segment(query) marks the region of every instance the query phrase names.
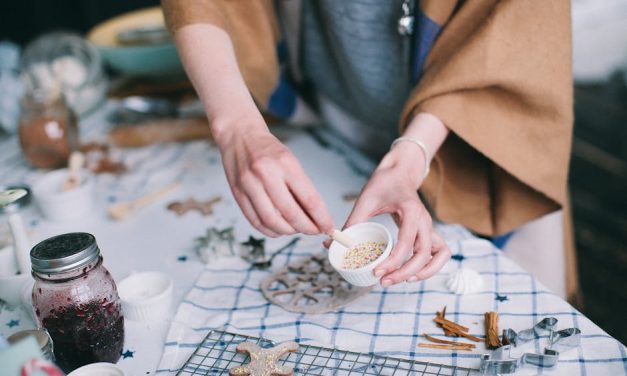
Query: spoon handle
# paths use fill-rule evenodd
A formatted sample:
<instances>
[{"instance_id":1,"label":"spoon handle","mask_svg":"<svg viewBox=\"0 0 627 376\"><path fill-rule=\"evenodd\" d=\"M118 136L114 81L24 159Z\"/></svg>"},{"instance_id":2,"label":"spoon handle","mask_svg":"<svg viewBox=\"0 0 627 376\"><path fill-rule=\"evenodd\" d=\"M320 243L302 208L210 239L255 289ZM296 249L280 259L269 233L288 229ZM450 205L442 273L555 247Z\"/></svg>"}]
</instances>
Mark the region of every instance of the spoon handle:
<instances>
[{"instance_id":1,"label":"spoon handle","mask_svg":"<svg viewBox=\"0 0 627 376\"><path fill-rule=\"evenodd\" d=\"M355 244L356 246L357 242L349 236L346 234L336 229L334 229L330 235L330 237L334 240L338 242L347 248L352 248Z\"/></svg>"},{"instance_id":2,"label":"spoon handle","mask_svg":"<svg viewBox=\"0 0 627 376\"><path fill-rule=\"evenodd\" d=\"M181 184L178 182L176 182L159 190L149 193L144 196L133 201L133 206L138 207L144 206L154 202L158 200L164 196L170 193L175 191L181 187Z\"/></svg>"}]
</instances>

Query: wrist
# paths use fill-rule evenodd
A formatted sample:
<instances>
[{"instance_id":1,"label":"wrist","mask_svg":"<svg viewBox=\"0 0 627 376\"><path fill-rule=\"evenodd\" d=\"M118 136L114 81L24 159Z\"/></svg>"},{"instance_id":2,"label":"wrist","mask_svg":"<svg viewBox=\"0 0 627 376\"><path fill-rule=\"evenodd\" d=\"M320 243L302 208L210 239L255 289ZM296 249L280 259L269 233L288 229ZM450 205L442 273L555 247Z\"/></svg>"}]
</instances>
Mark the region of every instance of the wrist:
<instances>
[{"instance_id":1,"label":"wrist","mask_svg":"<svg viewBox=\"0 0 627 376\"><path fill-rule=\"evenodd\" d=\"M254 113L236 116L218 116L210 118L211 133L216 143L220 149L231 143L237 138L245 134L258 131L269 131L267 126L260 113Z\"/></svg>"},{"instance_id":2,"label":"wrist","mask_svg":"<svg viewBox=\"0 0 627 376\"><path fill-rule=\"evenodd\" d=\"M387 165L395 168L403 175L407 177L412 183L414 188L418 189L426 176L428 164L428 162L425 157L425 153L416 145L410 142L400 142L395 144L387 154L382 162L382 165Z\"/></svg>"}]
</instances>

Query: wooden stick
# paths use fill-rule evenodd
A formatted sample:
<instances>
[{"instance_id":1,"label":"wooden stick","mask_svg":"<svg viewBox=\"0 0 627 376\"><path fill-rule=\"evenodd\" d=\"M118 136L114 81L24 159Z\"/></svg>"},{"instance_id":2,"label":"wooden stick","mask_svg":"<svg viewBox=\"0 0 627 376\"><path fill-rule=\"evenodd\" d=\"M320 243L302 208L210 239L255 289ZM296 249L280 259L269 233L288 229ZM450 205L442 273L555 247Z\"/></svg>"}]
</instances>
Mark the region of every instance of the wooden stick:
<instances>
[{"instance_id":1,"label":"wooden stick","mask_svg":"<svg viewBox=\"0 0 627 376\"><path fill-rule=\"evenodd\" d=\"M422 335L428 340L432 342L443 344L446 344L458 346L466 346L471 348L475 348L477 346L474 344L470 343L458 342L447 340L440 339L435 337L433 337L425 333L425 334Z\"/></svg>"},{"instance_id":2,"label":"wooden stick","mask_svg":"<svg viewBox=\"0 0 627 376\"><path fill-rule=\"evenodd\" d=\"M465 346L458 346L452 345L438 344L424 343L420 343L419 342L418 347L425 348L439 349L452 350L457 350L472 351L471 347Z\"/></svg>"},{"instance_id":3,"label":"wooden stick","mask_svg":"<svg viewBox=\"0 0 627 376\"><path fill-rule=\"evenodd\" d=\"M356 241L349 236L339 230L335 229L334 229L330 235L331 238L344 246L349 249L356 245Z\"/></svg>"},{"instance_id":4,"label":"wooden stick","mask_svg":"<svg viewBox=\"0 0 627 376\"><path fill-rule=\"evenodd\" d=\"M435 322L444 326L448 326L448 327L456 329L456 331L467 332L469 331L469 328L463 326L456 323L443 318L437 317L433 319Z\"/></svg>"},{"instance_id":5,"label":"wooden stick","mask_svg":"<svg viewBox=\"0 0 627 376\"><path fill-rule=\"evenodd\" d=\"M486 337L486 346L490 349L494 349L502 346L499 336L498 323L499 317L497 312L490 311L485 313L484 317L484 321Z\"/></svg>"}]
</instances>

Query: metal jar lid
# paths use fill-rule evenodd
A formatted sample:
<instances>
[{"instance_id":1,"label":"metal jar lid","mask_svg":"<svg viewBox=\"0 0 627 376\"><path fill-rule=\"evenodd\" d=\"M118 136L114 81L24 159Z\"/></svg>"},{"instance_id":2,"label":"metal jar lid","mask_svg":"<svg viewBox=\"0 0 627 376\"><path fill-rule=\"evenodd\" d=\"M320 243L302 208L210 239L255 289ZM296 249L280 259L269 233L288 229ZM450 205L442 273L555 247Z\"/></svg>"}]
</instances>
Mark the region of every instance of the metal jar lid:
<instances>
[{"instance_id":1,"label":"metal jar lid","mask_svg":"<svg viewBox=\"0 0 627 376\"><path fill-rule=\"evenodd\" d=\"M51 361L55 360L53 349L53 343L51 338L49 334L46 329L42 328L36 329L30 329L16 332L10 336L7 340L9 344L14 344L29 336L33 336L36 340L42 352L42 355L47 359Z\"/></svg>"},{"instance_id":2,"label":"metal jar lid","mask_svg":"<svg viewBox=\"0 0 627 376\"><path fill-rule=\"evenodd\" d=\"M33 272L38 273L53 274L66 272L83 266L94 260L100 255L100 251L96 243L95 237L89 233L78 232L59 235L45 240L39 243L32 248L30 254Z\"/></svg>"}]
</instances>

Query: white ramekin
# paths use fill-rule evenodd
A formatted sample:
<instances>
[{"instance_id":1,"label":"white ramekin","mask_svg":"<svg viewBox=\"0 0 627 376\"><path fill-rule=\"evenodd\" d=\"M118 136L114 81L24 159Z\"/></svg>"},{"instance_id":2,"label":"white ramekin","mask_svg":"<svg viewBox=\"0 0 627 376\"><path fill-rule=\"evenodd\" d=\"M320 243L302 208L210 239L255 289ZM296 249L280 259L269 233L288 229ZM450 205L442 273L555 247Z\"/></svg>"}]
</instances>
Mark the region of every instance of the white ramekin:
<instances>
[{"instance_id":1,"label":"white ramekin","mask_svg":"<svg viewBox=\"0 0 627 376\"><path fill-rule=\"evenodd\" d=\"M92 211L94 198L93 195L94 190L93 177L86 169L82 173L82 182L79 186L67 191L62 191L62 187L68 175L68 169L60 169L46 173L36 180L33 186L33 194L38 205L43 214L48 220L55 221L63 221L80 219L86 216Z\"/></svg>"},{"instance_id":2,"label":"white ramekin","mask_svg":"<svg viewBox=\"0 0 627 376\"><path fill-rule=\"evenodd\" d=\"M125 372L118 366L114 364L110 363L101 362L99 363L93 363L79 368L71 372L68 376L126 376Z\"/></svg>"},{"instance_id":3,"label":"white ramekin","mask_svg":"<svg viewBox=\"0 0 627 376\"><path fill-rule=\"evenodd\" d=\"M118 285L118 292L122 305L122 307L125 318L136 321L152 322L166 318L169 312L173 296L173 283L171 278L164 273L154 272L141 272L132 274L121 281Z\"/></svg>"},{"instance_id":4,"label":"white ramekin","mask_svg":"<svg viewBox=\"0 0 627 376\"><path fill-rule=\"evenodd\" d=\"M390 233L385 226L374 222L361 223L356 224L342 231L358 243L362 243L370 241L381 242L387 243L384 251L379 258L363 267L355 269L346 269L342 267L345 254L350 250L334 240L328 250L329 261L334 268L345 280L354 285L359 286L373 286L379 282L379 278L373 274L373 269L389 256L393 245L393 241Z\"/></svg>"}]
</instances>

